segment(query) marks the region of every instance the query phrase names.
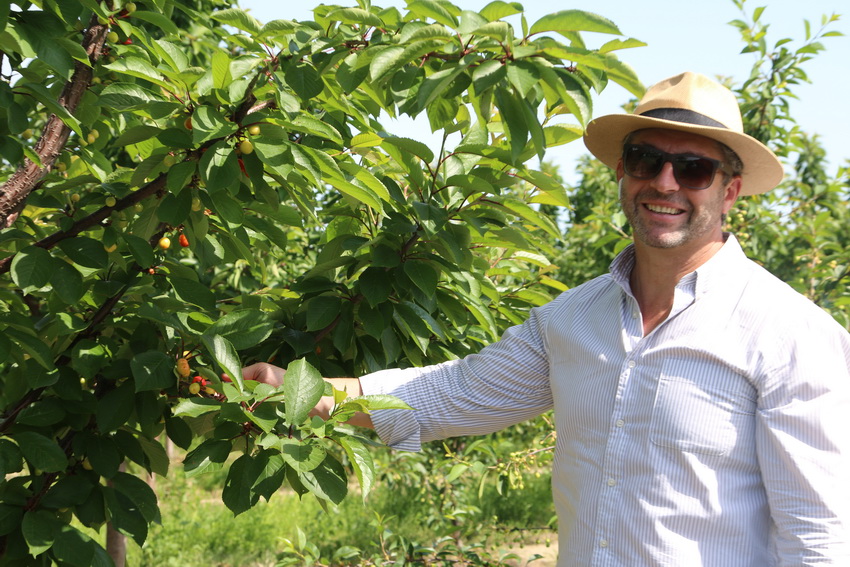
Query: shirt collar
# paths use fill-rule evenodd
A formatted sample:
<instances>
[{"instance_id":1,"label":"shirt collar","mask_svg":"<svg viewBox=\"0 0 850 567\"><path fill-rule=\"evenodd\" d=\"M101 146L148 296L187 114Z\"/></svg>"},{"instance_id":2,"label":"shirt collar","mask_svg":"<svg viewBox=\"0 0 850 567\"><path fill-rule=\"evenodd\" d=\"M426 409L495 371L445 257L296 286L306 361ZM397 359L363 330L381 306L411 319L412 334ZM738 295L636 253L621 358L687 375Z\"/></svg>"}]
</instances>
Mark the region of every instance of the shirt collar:
<instances>
[{"instance_id":1,"label":"shirt collar","mask_svg":"<svg viewBox=\"0 0 850 567\"><path fill-rule=\"evenodd\" d=\"M741 263L746 257L739 243L734 235L730 233L724 233L725 242L721 249L706 262L692 272L684 276L677 285L677 289L692 290L693 295L697 298L723 282L728 281L741 273ZM634 245L630 244L610 263L610 271L615 282L631 295L629 279L635 263L635 256Z\"/></svg>"}]
</instances>

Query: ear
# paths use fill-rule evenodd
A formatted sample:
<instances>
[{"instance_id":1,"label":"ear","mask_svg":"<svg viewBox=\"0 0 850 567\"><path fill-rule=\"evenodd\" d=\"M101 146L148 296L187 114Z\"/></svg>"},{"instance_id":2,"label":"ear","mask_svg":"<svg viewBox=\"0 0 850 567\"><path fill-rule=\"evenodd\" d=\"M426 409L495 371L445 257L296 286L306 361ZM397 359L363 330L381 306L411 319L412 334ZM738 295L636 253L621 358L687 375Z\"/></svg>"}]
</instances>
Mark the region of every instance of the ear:
<instances>
[{"instance_id":1,"label":"ear","mask_svg":"<svg viewBox=\"0 0 850 567\"><path fill-rule=\"evenodd\" d=\"M622 158L620 158L617 163L617 165L615 169L616 175L618 182L620 182L623 178L625 174L623 165Z\"/></svg>"},{"instance_id":2,"label":"ear","mask_svg":"<svg viewBox=\"0 0 850 567\"><path fill-rule=\"evenodd\" d=\"M740 194L742 187L742 180L740 175L735 175L730 181L725 188L724 202L723 207L723 213L726 214L730 211L737 200Z\"/></svg>"}]
</instances>

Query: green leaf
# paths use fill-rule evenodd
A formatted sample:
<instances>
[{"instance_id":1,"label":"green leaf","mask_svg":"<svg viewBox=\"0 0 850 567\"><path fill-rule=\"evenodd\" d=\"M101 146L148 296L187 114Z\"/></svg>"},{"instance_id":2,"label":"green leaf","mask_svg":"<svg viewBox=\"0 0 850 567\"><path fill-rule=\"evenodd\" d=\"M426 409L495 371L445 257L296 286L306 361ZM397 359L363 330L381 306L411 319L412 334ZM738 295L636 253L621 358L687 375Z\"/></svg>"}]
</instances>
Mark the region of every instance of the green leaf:
<instances>
[{"instance_id":1,"label":"green leaf","mask_svg":"<svg viewBox=\"0 0 850 567\"><path fill-rule=\"evenodd\" d=\"M109 264L109 259L102 242L83 236L67 239L59 243L59 247L74 263L88 268L99 269L106 268Z\"/></svg>"},{"instance_id":2,"label":"green leaf","mask_svg":"<svg viewBox=\"0 0 850 567\"><path fill-rule=\"evenodd\" d=\"M214 470L220 470L232 450L232 442L224 440L212 439L208 439L193 450L188 453L184 459L184 468L188 476L192 477L202 473Z\"/></svg>"},{"instance_id":3,"label":"green leaf","mask_svg":"<svg viewBox=\"0 0 850 567\"><path fill-rule=\"evenodd\" d=\"M138 264L143 267L148 267L154 264L155 258L153 249L148 241L132 234L126 232L121 235L127 244L133 257Z\"/></svg>"},{"instance_id":4,"label":"green leaf","mask_svg":"<svg viewBox=\"0 0 850 567\"><path fill-rule=\"evenodd\" d=\"M90 538L75 528L70 526L63 526L52 547L52 551L61 564L77 567L92 567L94 563L95 550L100 547Z\"/></svg>"},{"instance_id":5,"label":"green leaf","mask_svg":"<svg viewBox=\"0 0 850 567\"><path fill-rule=\"evenodd\" d=\"M481 9L479 13L485 18L491 22L522 12L523 8L521 4L517 2L505 2L501 0L496 0L491 2Z\"/></svg>"},{"instance_id":6,"label":"green leaf","mask_svg":"<svg viewBox=\"0 0 850 567\"><path fill-rule=\"evenodd\" d=\"M137 508L148 523L160 522L160 512L158 506L156 495L147 482L133 475L124 472L120 472L111 479L114 489L124 494Z\"/></svg>"},{"instance_id":7,"label":"green leaf","mask_svg":"<svg viewBox=\"0 0 850 567\"><path fill-rule=\"evenodd\" d=\"M287 422L291 425L299 425L307 419L309 413L316 405L324 393L325 383L318 371L303 359L299 359L290 363L287 368L283 388L286 406L285 411Z\"/></svg>"},{"instance_id":8,"label":"green leaf","mask_svg":"<svg viewBox=\"0 0 850 567\"><path fill-rule=\"evenodd\" d=\"M233 381L241 392L245 390L241 371L241 366L238 354L232 343L224 337L216 335L212 336L204 334L201 338L208 352L214 359L219 366Z\"/></svg>"},{"instance_id":9,"label":"green leaf","mask_svg":"<svg viewBox=\"0 0 850 567\"><path fill-rule=\"evenodd\" d=\"M150 440L142 435L137 438L148 461L148 470L153 474L157 474L164 477L167 476L170 463L170 459L162 444L155 440Z\"/></svg>"},{"instance_id":10,"label":"green leaf","mask_svg":"<svg viewBox=\"0 0 850 567\"><path fill-rule=\"evenodd\" d=\"M510 143L511 151L511 158L512 162L516 162L526 147L529 131L523 108L524 101L518 98L515 93L506 89L498 89L495 94L498 103L500 116Z\"/></svg>"},{"instance_id":11,"label":"green leaf","mask_svg":"<svg viewBox=\"0 0 850 567\"><path fill-rule=\"evenodd\" d=\"M178 298L187 303L195 305L207 311L214 312L216 305L216 299L210 288L192 279L170 276L167 279Z\"/></svg>"},{"instance_id":12,"label":"green leaf","mask_svg":"<svg viewBox=\"0 0 850 567\"><path fill-rule=\"evenodd\" d=\"M55 369L55 365L53 359L53 355L49 347L41 340L29 334L19 331L15 329L7 328L3 332L7 338L11 339L16 344L27 354L33 358L37 363L47 370L51 371ZM39 386L31 382L29 387L37 387Z\"/></svg>"},{"instance_id":13,"label":"green leaf","mask_svg":"<svg viewBox=\"0 0 850 567\"><path fill-rule=\"evenodd\" d=\"M581 137L583 133L583 129L579 126L559 123L543 127L545 139L546 147L549 148L568 143L576 140Z\"/></svg>"},{"instance_id":14,"label":"green leaf","mask_svg":"<svg viewBox=\"0 0 850 567\"><path fill-rule=\"evenodd\" d=\"M31 555L39 555L48 550L53 544L56 537L60 531L62 523L53 513L43 510L30 510L25 513L23 519L21 526L21 530Z\"/></svg>"},{"instance_id":15,"label":"green leaf","mask_svg":"<svg viewBox=\"0 0 850 567\"><path fill-rule=\"evenodd\" d=\"M0 473L4 478L10 473L20 472L23 468L24 464L24 457L17 445L6 439L0 439Z\"/></svg>"},{"instance_id":16,"label":"green leaf","mask_svg":"<svg viewBox=\"0 0 850 567\"><path fill-rule=\"evenodd\" d=\"M371 147L380 146L384 138L378 134L373 132L364 132L353 137L349 145L350 148Z\"/></svg>"},{"instance_id":17,"label":"green leaf","mask_svg":"<svg viewBox=\"0 0 850 567\"><path fill-rule=\"evenodd\" d=\"M413 409L406 403L397 397L388 395L366 395L351 399L353 400L357 400L361 403L365 402L364 406L368 411L390 409L404 409L408 410Z\"/></svg>"},{"instance_id":18,"label":"green leaf","mask_svg":"<svg viewBox=\"0 0 850 567\"><path fill-rule=\"evenodd\" d=\"M222 501L236 516L250 509L259 499L258 495L253 494L252 488L258 476L262 469L257 466L256 459L249 454L244 454L234 461L231 465L222 490Z\"/></svg>"},{"instance_id":19,"label":"green leaf","mask_svg":"<svg viewBox=\"0 0 850 567\"><path fill-rule=\"evenodd\" d=\"M115 431L127 421L128 416L132 414L134 408L135 394L135 388L133 382L126 381L107 393L99 402L97 406L96 417L98 428L102 433L109 433Z\"/></svg>"},{"instance_id":20,"label":"green leaf","mask_svg":"<svg viewBox=\"0 0 850 567\"><path fill-rule=\"evenodd\" d=\"M221 410L221 404L218 400L196 397L183 399L173 408L172 413L173 416L197 417L210 412Z\"/></svg>"},{"instance_id":21,"label":"green leaf","mask_svg":"<svg viewBox=\"0 0 850 567\"><path fill-rule=\"evenodd\" d=\"M342 465L332 455L328 454L323 462L316 468L309 472L299 473L298 477L306 488L317 497L339 505L347 495L348 491L347 475Z\"/></svg>"},{"instance_id":22,"label":"green leaf","mask_svg":"<svg viewBox=\"0 0 850 567\"><path fill-rule=\"evenodd\" d=\"M43 248L34 246L27 246L18 252L14 257L11 264L11 273L13 281L17 286L26 290L34 290L46 286L50 280L53 268L53 259L49 252Z\"/></svg>"},{"instance_id":23,"label":"green leaf","mask_svg":"<svg viewBox=\"0 0 850 567\"><path fill-rule=\"evenodd\" d=\"M101 93L99 103L103 106L119 111L128 111L144 108L155 102L165 100L160 96L134 83L117 82L106 86ZM133 142L122 141L121 145L126 145L147 139L153 136L149 136ZM161 129L157 129L153 135L161 131ZM142 128L153 128L146 126Z\"/></svg>"},{"instance_id":24,"label":"green leaf","mask_svg":"<svg viewBox=\"0 0 850 567\"><path fill-rule=\"evenodd\" d=\"M428 163L434 161L434 154L426 145L413 139L398 137L385 137L381 145L384 149L388 145L395 147L405 152L416 156Z\"/></svg>"},{"instance_id":25,"label":"green leaf","mask_svg":"<svg viewBox=\"0 0 850 567\"><path fill-rule=\"evenodd\" d=\"M109 512L112 527L119 532L130 537L141 547L147 538L148 530L148 524L141 512L135 505L129 497L109 487L105 487L104 492L106 502Z\"/></svg>"},{"instance_id":26,"label":"green leaf","mask_svg":"<svg viewBox=\"0 0 850 567\"><path fill-rule=\"evenodd\" d=\"M374 27L383 27L384 23L378 16L368 11L361 8L337 8L328 12L325 18L332 21L337 21L348 24L363 24Z\"/></svg>"},{"instance_id":27,"label":"green leaf","mask_svg":"<svg viewBox=\"0 0 850 567\"><path fill-rule=\"evenodd\" d=\"M544 16L531 26L530 35L553 31L569 37L570 32L594 32L621 35L620 30L613 22L599 15L585 11L572 9L558 12Z\"/></svg>"},{"instance_id":28,"label":"green leaf","mask_svg":"<svg viewBox=\"0 0 850 567\"><path fill-rule=\"evenodd\" d=\"M163 15L155 12L140 10L138 10L133 13L132 17L137 20L145 21L154 25L159 28L167 34L172 35L177 35L180 33L179 29L170 19ZM221 13L215 11L214 15Z\"/></svg>"},{"instance_id":29,"label":"green leaf","mask_svg":"<svg viewBox=\"0 0 850 567\"><path fill-rule=\"evenodd\" d=\"M370 305L374 307L387 300L392 290L392 281L386 269L374 267L369 267L358 278L360 292L365 296Z\"/></svg>"},{"instance_id":30,"label":"green leaf","mask_svg":"<svg viewBox=\"0 0 850 567\"><path fill-rule=\"evenodd\" d=\"M346 436L336 439L345 451L357 477L361 487L362 497L365 501L374 483L375 473L375 467L370 450L364 443L352 436Z\"/></svg>"},{"instance_id":31,"label":"green leaf","mask_svg":"<svg viewBox=\"0 0 850 567\"><path fill-rule=\"evenodd\" d=\"M185 420L175 417L166 418L166 432L168 437L180 448L186 450L191 446L193 439L193 434L191 429ZM207 400L204 397L199 399Z\"/></svg>"},{"instance_id":32,"label":"green leaf","mask_svg":"<svg viewBox=\"0 0 850 567\"><path fill-rule=\"evenodd\" d=\"M278 444L280 448L282 457L287 464L300 473L313 470L320 465L326 456L327 452L321 444L315 441L309 440L299 441L294 439L282 438Z\"/></svg>"},{"instance_id":33,"label":"green leaf","mask_svg":"<svg viewBox=\"0 0 850 567\"><path fill-rule=\"evenodd\" d=\"M285 478L287 467L285 461L281 455L271 451L263 452L268 455L265 460L265 464L256 481L253 487L254 492L259 496L264 498L268 501L280 488Z\"/></svg>"},{"instance_id":34,"label":"green leaf","mask_svg":"<svg viewBox=\"0 0 850 567\"><path fill-rule=\"evenodd\" d=\"M466 463L456 463L452 468L448 475L445 478L445 482L450 484L459 477L471 466Z\"/></svg>"},{"instance_id":35,"label":"green leaf","mask_svg":"<svg viewBox=\"0 0 850 567\"><path fill-rule=\"evenodd\" d=\"M241 202L233 197L228 191L218 191L210 195L211 203L211 207L217 215L227 222L233 225L242 225L244 218L244 214Z\"/></svg>"},{"instance_id":36,"label":"green leaf","mask_svg":"<svg viewBox=\"0 0 850 567\"><path fill-rule=\"evenodd\" d=\"M400 46L392 46L386 47L382 46L378 48L371 49L380 49L379 53L373 57L369 65L369 76L372 81L380 81L391 71L395 70L398 66L406 63L404 57L407 52L405 48ZM377 135L368 132L366 135Z\"/></svg>"},{"instance_id":37,"label":"green leaf","mask_svg":"<svg viewBox=\"0 0 850 567\"><path fill-rule=\"evenodd\" d=\"M86 455L90 461L92 466L97 473L106 478L112 478L117 474L124 459L123 453L118 448L117 444L112 436L106 435L88 437L86 445Z\"/></svg>"},{"instance_id":38,"label":"green leaf","mask_svg":"<svg viewBox=\"0 0 850 567\"><path fill-rule=\"evenodd\" d=\"M66 413L62 403L58 398L42 398L31 405L24 408L15 421L18 425L33 425L38 426L53 425L60 422L65 417Z\"/></svg>"},{"instance_id":39,"label":"green leaf","mask_svg":"<svg viewBox=\"0 0 850 567\"><path fill-rule=\"evenodd\" d=\"M68 459L64 452L54 440L35 432L24 431L10 436L17 444L24 458L35 468L45 472L58 472L64 470L68 464Z\"/></svg>"},{"instance_id":40,"label":"green leaf","mask_svg":"<svg viewBox=\"0 0 850 567\"><path fill-rule=\"evenodd\" d=\"M24 511L20 506L16 506L0 503L0 536L5 536L13 532L21 526Z\"/></svg>"},{"instance_id":41,"label":"green leaf","mask_svg":"<svg viewBox=\"0 0 850 567\"><path fill-rule=\"evenodd\" d=\"M246 12L240 9L233 8L216 11L211 14L212 19L225 24L247 32L252 36L258 35L263 26L258 20Z\"/></svg>"},{"instance_id":42,"label":"green leaf","mask_svg":"<svg viewBox=\"0 0 850 567\"><path fill-rule=\"evenodd\" d=\"M172 85L162 79L162 74L146 60L139 57L131 56L127 56L118 59L111 63L104 65L104 67L119 74L123 74L149 81L166 89L172 88Z\"/></svg>"},{"instance_id":43,"label":"green leaf","mask_svg":"<svg viewBox=\"0 0 850 567\"><path fill-rule=\"evenodd\" d=\"M229 190L239 183L240 171L237 158L232 147L226 141L220 141L209 148L203 155L199 164L200 177L211 194L221 190Z\"/></svg>"},{"instance_id":44,"label":"green leaf","mask_svg":"<svg viewBox=\"0 0 850 567\"><path fill-rule=\"evenodd\" d=\"M251 309L243 309L226 314L214 323L205 333L209 335L219 335L229 340L237 350L245 349L251 347L256 346L267 338L271 333L274 327L274 322L265 312Z\"/></svg>"},{"instance_id":45,"label":"green leaf","mask_svg":"<svg viewBox=\"0 0 850 567\"><path fill-rule=\"evenodd\" d=\"M528 93L540 80L540 73L536 65L527 60L518 60L510 62L506 65L506 73L509 81L521 98L525 98Z\"/></svg>"},{"instance_id":46,"label":"green leaf","mask_svg":"<svg viewBox=\"0 0 850 567\"><path fill-rule=\"evenodd\" d=\"M139 125L132 127L122 133L114 140L113 144L118 147L122 147L127 145L134 144L147 140L161 133L162 129L157 127L146 125Z\"/></svg>"},{"instance_id":47,"label":"green leaf","mask_svg":"<svg viewBox=\"0 0 850 567\"><path fill-rule=\"evenodd\" d=\"M80 273L74 266L62 261L54 262L54 270L50 278L50 284L54 291L61 301L67 305L74 305L82 298L84 291L83 277Z\"/></svg>"},{"instance_id":48,"label":"green leaf","mask_svg":"<svg viewBox=\"0 0 850 567\"><path fill-rule=\"evenodd\" d=\"M473 87L475 91L479 96L485 91L495 86L507 77L507 69L505 64L495 60L489 60L481 63L472 73Z\"/></svg>"},{"instance_id":49,"label":"green leaf","mask_svg":"<svg viewBox=\"0 0 850 567\"><path fill-rule=\"evenodd\" d=\"M409 260L403 263L404 272L417 287L427 296L433 296L436 290L439 277L439 273L431 266L429 262L417 260Z\"/></svg>"},{"instance_id":50,"label":"green leaf","mask_svg":"<svg viewBox=\"0 0 850 567\"><path fill-rule=\"evenodd\" d=\"M215 108L206 105L198 107L192 115L192 128L193 143L197 145L214 138L225 138L235 133L238 129L237 125L227 120L224 114ZM225 66L229 65L229 58L225 55ZM226 148L233 154L233 148L227 144Z\"/></svg>"},{"instance_id":51,"label":"green leaf","mask_svg":"<svg viewBox=\"0 0 850 567\"><path fill-rule=\"evenodd\" d=\"M176 384L176 378L173 371L175 359L162 352L153 350L136 355L130 362L130 365L135 383L136 392L166 389L172 387Z\"/></svg>"},{"instance_id":52,"label":"green leaf","mask_svg":"<svg viewBox=\"0 0 850 567\"><path fill-rule=\"evenodd\" d=\"M324 88L321 77L316 69L308 63L303 61L298 61L287 68L284 76L287 83L298 96L303 100L307 101L321 94Z\"/></svg>"},{"instance_id":53,"label":"green leaf","mask_svg":"<svg viewBox=\"0 0 850 567\"><path fill-rule=\"evenodd\" d=\"M314 331L321 330L327 327L334 321L341 311L341 298L334 296L325 295L313 298L308 304L307 311L307 331Z\"/></svg>"},{"instance_id":54,"label":"green leaf","mask_svg":"<svg viewBox=\"0 0 850 567\"><path fill-rule=\"evenodd\" d=\"M442 24L454 28L458 27L458 22L456 17L461 11L448 2L443 2L435 0L414 0L407 3L407 7L410 12L424 19L429 17Z\"/></svg>"}]
</instances>

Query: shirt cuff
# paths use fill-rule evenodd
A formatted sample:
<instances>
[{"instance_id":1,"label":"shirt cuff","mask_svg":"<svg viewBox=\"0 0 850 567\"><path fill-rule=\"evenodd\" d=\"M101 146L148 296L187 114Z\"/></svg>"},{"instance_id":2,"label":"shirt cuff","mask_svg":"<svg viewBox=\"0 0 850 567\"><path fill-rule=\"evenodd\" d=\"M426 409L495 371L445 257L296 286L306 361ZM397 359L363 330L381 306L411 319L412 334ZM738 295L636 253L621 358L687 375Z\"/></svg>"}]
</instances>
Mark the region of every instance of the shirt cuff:
<instances>
[{"instance_id":1,"label":"shirt cuff","mask_svg":"<svg viewBox=\"0 0 850 567\"><path fill-rule=\"evenodd\" d=\"M415 416L415 410L396 409L370 411L371 420L376 432L382 441L392 448L406 451L417 452L421 450L420 426ZM375 372L359 378L363 395L375 395L382 394L398 396L397 390L402 386L419 375L419 368L400 369L392 369Z\"/></svg>"}]
</instances>

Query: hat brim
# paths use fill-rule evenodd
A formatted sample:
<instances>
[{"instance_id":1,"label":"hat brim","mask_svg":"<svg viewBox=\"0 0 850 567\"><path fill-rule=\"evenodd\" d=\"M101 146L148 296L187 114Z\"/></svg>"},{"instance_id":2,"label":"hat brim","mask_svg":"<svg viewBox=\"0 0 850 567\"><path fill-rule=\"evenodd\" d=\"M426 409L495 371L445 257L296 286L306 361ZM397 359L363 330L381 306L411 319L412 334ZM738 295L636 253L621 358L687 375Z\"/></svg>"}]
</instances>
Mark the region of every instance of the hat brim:
<instances>
[{"instance_id":1,"label":"hat brim","mask_svg":"<svg viewBox=\"0 0 850 567\"><path fill-rule=\"evenodd\" d=\"M622 114L602 116L590 122L585 130L584 142L589 151L601 161L610 167L615 169L621 157L623 141L629 133L645 128L660 128L688 132L704 136L723 143L737 153L744 165L741 195L754 195L768 192L780 183L784 175L784 170L782 164L771 150L754 138L747 135L727 129L693 124L637 115Z\"/></svg>"}]
</instances>

